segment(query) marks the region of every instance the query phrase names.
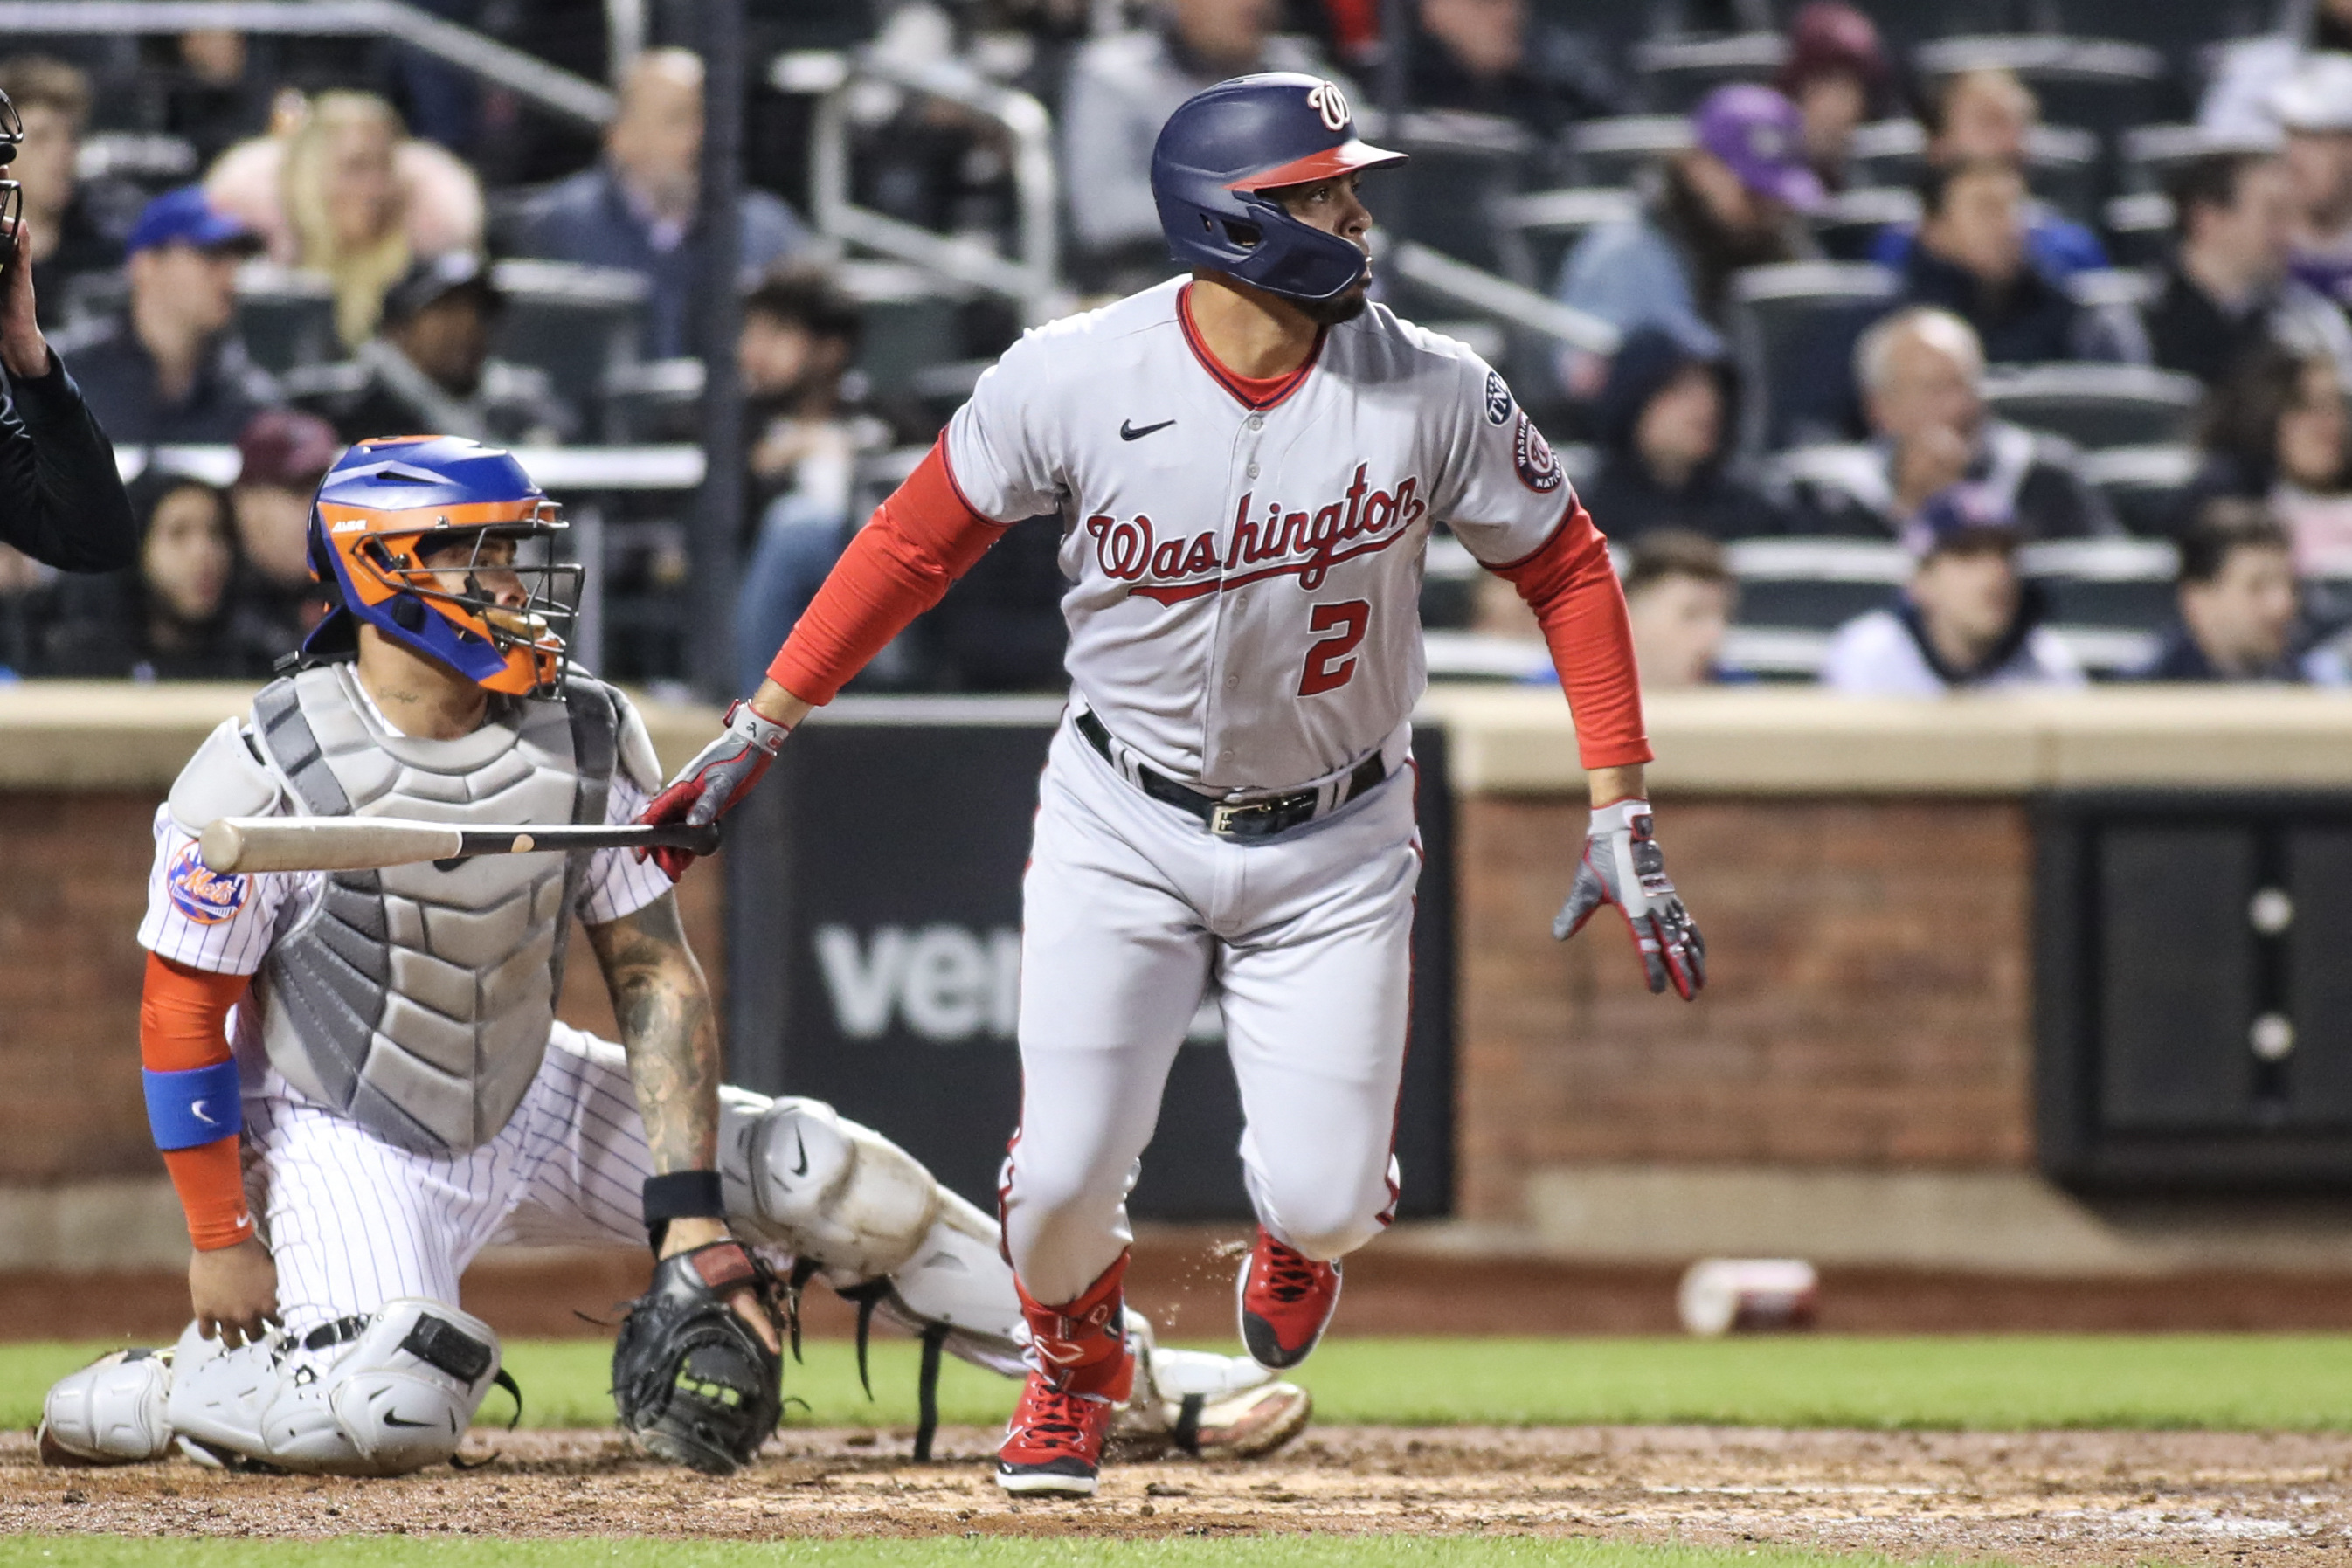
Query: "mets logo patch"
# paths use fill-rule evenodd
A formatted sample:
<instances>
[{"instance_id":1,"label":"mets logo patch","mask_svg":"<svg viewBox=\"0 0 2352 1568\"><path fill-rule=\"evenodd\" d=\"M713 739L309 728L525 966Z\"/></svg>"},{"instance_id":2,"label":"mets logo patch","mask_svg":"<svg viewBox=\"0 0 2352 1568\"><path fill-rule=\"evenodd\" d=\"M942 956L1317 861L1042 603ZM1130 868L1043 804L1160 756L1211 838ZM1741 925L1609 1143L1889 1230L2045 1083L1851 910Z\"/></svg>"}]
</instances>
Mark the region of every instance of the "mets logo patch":
<instances>
[{"instance_id":1,"label":"mets logo patch","mask_svg":"<svg viewBox=\"0 0 2352 1568\"><path fill-rule=\"evenodd\" d=\"M165 882L173 905L184 918L200 925L216 925L230 919L245 905L251 890L251 880L247 875L216 873L204 864L196 843L189 842L174 855L167 870Z\"/></svg>"},{"instance_id":2,"label":"mets logo patch","mask_svg":"<svg viewBox=\"0 0 2352 1568\"><path fill-rule=\"evenodd\" d=\"M1548 494L1559 488L1564 481L1564 475L1556 455L1523 411L1519 415L1516 432L1515 465L1518 477L1530 490L1539 494Z\"/></svg>"},{"instance_id":3,"label":"mets logo patch","mask_svg":"<svg viewBox=\"0 0 2352 1568\"><path fill-rule=\"evenodd\" d=\"M1508 421L1514 410L1514 401L1502 377L1491 369L1486 381L1484 398L1486 417L1490 423L1498 427Z\"/></svg>"}]
</instances>

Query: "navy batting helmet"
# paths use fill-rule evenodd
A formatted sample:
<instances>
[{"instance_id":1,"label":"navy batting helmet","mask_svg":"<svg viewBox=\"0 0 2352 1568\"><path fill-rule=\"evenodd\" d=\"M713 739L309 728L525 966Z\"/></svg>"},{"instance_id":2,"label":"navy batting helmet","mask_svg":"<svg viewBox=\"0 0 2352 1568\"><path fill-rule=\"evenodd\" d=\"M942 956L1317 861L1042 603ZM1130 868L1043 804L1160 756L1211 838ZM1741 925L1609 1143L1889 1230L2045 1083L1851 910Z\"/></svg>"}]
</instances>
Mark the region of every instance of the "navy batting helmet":
<instances>
[{"instance_id":1,"label":"navy batting helmet","mask_svg":"<svg viewBox=\"0 0 2352 1568\"><path fill-rule=\"evenodd\" d=\"M1271 293L1310 302L1333 298L1358 282L1364 273L1364 254L1349 240L1311 227L1259 193L1405 162L1404 155L1371 147L1356 138L1351 112L1341 90L1328 80L1297 73L1264 73L1223 81L1194 96L1178 109L1160 132L1151 162L1151 187L1172 257L1184 264L1223 271Z\"/></svg>"}]
</instances>

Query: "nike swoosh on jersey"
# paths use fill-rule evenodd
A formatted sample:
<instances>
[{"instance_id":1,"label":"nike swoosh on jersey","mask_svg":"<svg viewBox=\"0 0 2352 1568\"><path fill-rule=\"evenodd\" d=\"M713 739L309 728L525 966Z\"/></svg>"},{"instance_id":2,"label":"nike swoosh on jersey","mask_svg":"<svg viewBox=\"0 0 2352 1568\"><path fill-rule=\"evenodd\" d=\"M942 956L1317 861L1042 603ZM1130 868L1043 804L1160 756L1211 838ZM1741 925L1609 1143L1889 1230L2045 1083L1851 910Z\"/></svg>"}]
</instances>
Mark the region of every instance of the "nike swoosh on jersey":
<instances>
[{"instance_id":1,"label":"nike swoosh on jersey","mask_svg":"<svg viewBox=\"0 0 2352 1568\"><path fill-rule=\"evenodd\" d=\"M1123 419L1119 433L1122 440L1130 442L1172 425L1176 422L1173 418L1138 429Z\"/></svg>"}]
</instances>

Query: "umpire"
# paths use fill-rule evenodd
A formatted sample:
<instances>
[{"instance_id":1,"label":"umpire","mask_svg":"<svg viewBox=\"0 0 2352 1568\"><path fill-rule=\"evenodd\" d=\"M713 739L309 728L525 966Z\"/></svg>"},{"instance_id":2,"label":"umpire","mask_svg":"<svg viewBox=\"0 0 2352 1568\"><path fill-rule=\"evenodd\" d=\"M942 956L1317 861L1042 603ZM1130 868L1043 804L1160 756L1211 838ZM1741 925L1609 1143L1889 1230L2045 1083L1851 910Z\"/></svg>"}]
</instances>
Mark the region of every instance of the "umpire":
<instances>
[{"instance_id":1,"label":"umpire","mask_svg":"<svg viewBox=\"0 0 2352 1568\"><path fill-rule=\"evenodd\" d=\"M109 441L38 328L30 261L16 183L0 178L0 541L47 565L69 571L100 572L129 569L138 557L137 530ZM0 94L0 174L23 139L21 123L5 94Z\"/></svg>"}]
</instances>

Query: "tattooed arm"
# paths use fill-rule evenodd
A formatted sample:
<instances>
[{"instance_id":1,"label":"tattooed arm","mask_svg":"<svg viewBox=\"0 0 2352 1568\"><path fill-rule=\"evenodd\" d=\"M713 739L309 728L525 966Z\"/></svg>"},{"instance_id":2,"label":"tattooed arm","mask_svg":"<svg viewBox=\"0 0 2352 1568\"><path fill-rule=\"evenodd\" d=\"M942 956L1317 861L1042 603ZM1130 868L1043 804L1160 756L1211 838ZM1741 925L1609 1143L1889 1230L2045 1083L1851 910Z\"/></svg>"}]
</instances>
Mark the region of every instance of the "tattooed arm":
<instances>
[{"instance_id":1,"label":"tattooed arm","mask_svg":"<svg viewBox=\"0 0 2352 1568\"><path fill-rule=\"evenodd\" d=\"M588 928L589 937L607 982L656 1174L714 1167L717 1162L721 1047L705 976L685 940L674 894L667 894L629 916ZM682 1218L669 1220L660 1252L664 1257L728 1239L730 1230L722 1218ZM747 1287L730 1296L738 1311L774 1349L780 1343L775 1322Z\"/></svg>"},{"instance_id":2,"label":"tattooed arm","mask_svg":"<svg viewBox=\"0 0 2352 1568\"><path fill-rule=\"evenodd\" d=\"M685 941L674 894L667 894L632 915L587 929L613 1001L656 1174L712 1167L716 1162L722 1051L704 973Z\"/></svg>"}]
</instances>

